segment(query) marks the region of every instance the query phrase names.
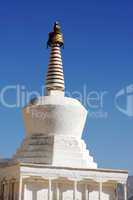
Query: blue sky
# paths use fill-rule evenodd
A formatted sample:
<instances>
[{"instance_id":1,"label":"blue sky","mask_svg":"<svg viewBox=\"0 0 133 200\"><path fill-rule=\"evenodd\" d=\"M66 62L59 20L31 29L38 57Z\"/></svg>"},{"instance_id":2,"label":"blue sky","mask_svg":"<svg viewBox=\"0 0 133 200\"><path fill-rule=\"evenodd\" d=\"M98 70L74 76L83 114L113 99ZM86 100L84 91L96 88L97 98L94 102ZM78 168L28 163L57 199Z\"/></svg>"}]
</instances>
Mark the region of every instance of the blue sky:
<instances>
[{"instance_id":1,"label":"blue sky","mask_svg":"<svg viewBox=\"0 0 133 200\"><path fill-rule=\"evenodd\" d=\"M65 40L65 47L63 51L63 60L66 86L66 90L71 92L78 91L83 94L83 86L85 87L88 95L92 90L100 94L105 91L107 92L103 99L103 108L94 109L85 104L89 112L86 125L83 136L90 151L98 163L100 167L128 169L130 174L133 174L133 161L132 157L133 149L133 116L129 116L120 112L114 102L115 96L121 89L125 90L127 86L133 84L133 11L132 13L133 3L131 0L127 1L121 0L108 0L64 1L27 1L7 0L1 2L0 11L0 93L5 86L18 84L23 85L30 91L35 90L40 91L43 84L48 62L49 50L46 49L47 35L51 30L53 22L57 20L61 22ZM20 144L25 133L21 111L21 108L5 108L0 100L0 132L1 136L0 143L0 155L3 157L9 157L14 154L16 149ZM107 118L93 118L90 112L98 112L99 110L103 113L107 113ZM15 92L11 91L6 96L6 100L13 103L15 99ZM127 108L127 96L121 96L121 102L118 102L119 106Z\"/></svg>"}]
</instances>

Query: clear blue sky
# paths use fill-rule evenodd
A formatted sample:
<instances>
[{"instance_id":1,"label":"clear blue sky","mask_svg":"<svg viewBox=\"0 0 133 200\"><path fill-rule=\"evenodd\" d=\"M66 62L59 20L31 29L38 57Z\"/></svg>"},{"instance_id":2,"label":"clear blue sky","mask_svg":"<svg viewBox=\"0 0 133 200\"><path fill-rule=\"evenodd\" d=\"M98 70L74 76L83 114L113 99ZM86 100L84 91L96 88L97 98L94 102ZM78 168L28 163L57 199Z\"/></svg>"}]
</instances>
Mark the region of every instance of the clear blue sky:
<instances>
[{"instance_id":1,"label":"clear blue sky","mask_svg":"<svg viewBox=\"0 0 133 200\"><path fill-rule=\"evenodd\" d=\"M107 119L95 119L88 116L85 130L83 136L91 152L94 156L100 167L128 169L133 175L133 117L129 117L118 110L114 104L114 96L119 90L133 83L133 1L115 0L93 0L79 1L75 0L71 1L46 1L42 0L34 1L25 1L6 0L1 2L0 11L0 92L5 86L18 84L25 85L30 91L35 90L39 91L44 81L44 76L46 72L49 52L46 48L47 34L51 29L52 24L56 19L61 22L65 40L65 48L63 51L63 57L66 87L71 92L76 90L83 93L83 85L87 86L87 93L91 91L96 91L99 93L105 91L109 92L104 96L104 105L101 112L107 111L108 115ZM0 155L3 157L10 157L20 145L25 132L20 108L9 109L4 107L0 101ZM15 97L13 92L9 92L6 97L9 102L14 102ZM126 103L125 99L120 106Z\"/></svg>"}]
</instances>

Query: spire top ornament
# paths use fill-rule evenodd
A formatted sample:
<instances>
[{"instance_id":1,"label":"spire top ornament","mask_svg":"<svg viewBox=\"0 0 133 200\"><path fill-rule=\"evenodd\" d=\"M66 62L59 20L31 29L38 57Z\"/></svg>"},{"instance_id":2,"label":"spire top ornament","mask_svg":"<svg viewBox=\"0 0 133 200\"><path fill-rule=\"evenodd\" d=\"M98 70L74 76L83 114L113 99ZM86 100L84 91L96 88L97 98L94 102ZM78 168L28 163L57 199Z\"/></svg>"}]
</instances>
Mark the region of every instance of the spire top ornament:
<instances>
[{"instance_id":1,"label":"spire top ornament","mask_svg":"<svg viewBox=\"0 0 133 200\"><path fill-rule=\"evenodd\" d=\"M63 35L61 32L61 28L59 24L60 23L56 21L54 24L53 29L53 31L49 33L49 37L47 43L47 47L57 46L61 47L64 46Z\"/></svg>"}]
</instances>

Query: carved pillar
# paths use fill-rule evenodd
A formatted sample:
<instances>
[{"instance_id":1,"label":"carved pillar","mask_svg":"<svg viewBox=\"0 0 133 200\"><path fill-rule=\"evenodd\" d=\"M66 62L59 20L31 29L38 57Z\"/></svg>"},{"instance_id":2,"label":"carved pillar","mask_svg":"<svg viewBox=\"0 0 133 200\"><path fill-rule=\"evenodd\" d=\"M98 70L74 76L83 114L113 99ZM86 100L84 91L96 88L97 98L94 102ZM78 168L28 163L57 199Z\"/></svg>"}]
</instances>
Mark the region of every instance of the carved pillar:
<instances>
[{"instance_id":1,"label":"carved pillar","mask_svg":"<svg viewBox=\"0 0 133 200\"><path fill-rule=\"evenodd\" d=\"M9 194L9 183L6 181L5 180L4 187L4 200L8 200Z\"/></svg>"},{"instance_id":2,"label":"carved pillar","mask_svg":"<svg viewBox=\"0 0 133 200\"><path fill-rule=\"evenodd\" d=\"M56 200L59 200L59 191L60 193L59 189L59 185L57 181L56 183Z\"/></svg>"},{"instance_id":3,"label":"carved pillar","mask_svg":"<svg viewBox=\"0 0 133 200\"><path fill-rule=\"evenodd\" d=\"M103 183L101 182L99 182L99 200L102 200L102 191Z\"/></svg>"},{"instance_id":4,"label":"carved pillar","mask_svg":"<svg viewBox=\"0 0 133 200\"><path fill-rule=\"evenodd\" d=\"M74 193L73 191L74 196L73 194L73 200L76 200L77 198L77 181L74 181L74 191L73 189Z\"/></svg>"},{"instance_id":5,"label":"carved pillar","mask_svg":"<svg viewBox=\"0 0 133 200\"><path fill-rule=\"evenodd\" d=\"M16 194L17 192L16 184L16 180L15 179L14 186L14 200L17 200Z\"/></svg>"},{"instance_id":6,"label":"carved pillar","mask_svg":"<svg viewBox=\"0 0 133 200\"><path fill-rule=\"evenodd\" d=\"M19 200L22 200L22 184L23 180L21 175L20 177L19 184Z\"/></svg>"},{"instance_id":7,"label":"carved pillar","mask_svg":"<svg viewBox=\"0 0 133 200\"><path fill-rule=\"evenodd\" d=\"M13 181L11 179L10 182L8 184L8 198L6 199L10 200L14 200L14 190L13 185L12 187Z\"/></svg>"},{"instance_id":8,"label":"carved pillar","mask_svg":"<svg viewBox=\"0 0 133 200\"><path fill-rule=\"evenodd\" d=\"M15 200L15 181L13 181L12 184L12 200Z\"/></svg>"},{"instance_id":9,"label":"carved pillar","mask_svg":"<svg viewBox=\"0 0 133 200\"><path fill-rule=\"evenodd\" d=\"M89 184L85 183L85 200L88 200L89 198L89 197L88 194L89 196L88 191L88 185Z\"/></svg>"},{"instance_id":10,"label":"carved pillar","mask_svg":"<svg viewBox=\"0 0 133 200\"><path fill-rule=\"evenodd\" d=\"M124 187L124 200L127 200L127 184L125 182Z\"/></svg>"},{"instance_id":11,"label":"carved pillar","mask_svg":"<svg viewBox=\"0 0 133 200\"><path fill-rule=\"evenodd\" d=\"M0 179L0 199L2 199L2 181Z\"/></svg>"},{"instance_id":12,"label":"carved pillar","mask_svg":"<svg viewBox=\"0 0 133 200\"><path fill-rule=\"evenodd\" d=\"M1 200L4 200L4 194L5 188L5 184L2 180L1 185Z\"/></svg>"},{"instance_id":13,"label":"carved pillar","mask_svg":"<svg viewBox=\"0 0 133 200\"><path fill-rule=\"evenodd\" d=\"M52 180L50 179L48 179L48 200L52 200L52 192L51 194L52 190Z\"/></svg>"},{"instance_id":14,"label":"carved pillar","mask_svg":"<svg viewBox=\"0 0 133 200\"><path fill-rule=\"evenodd\" d=\"M11 197L12 194L11 191L12 193L11 189L11 185L10 181L11 180L7 181L7 186L6 191L7 195L6 199L9 200L11 199L12 200Z\"/></svg>"},{"instance_id":15,"label":"carved pillar","mask_svg":"<svg viewBox=\"0 0 133 200\"><path fill-rule=\"evenodd\" d=\"M27 198L27 185L28 184L24 183L24 200L28 199Z\"/></svg>"},{"instance_id":16,"label":"carved pillar","mask_svg":"<svg viewBox=\"0 0 133 200\"><path fill-rule=\"evenodd\" d=\"M15 182L15 190L14 188L15 192L15 200L18 200L19 198L19 181L17 179Z\"/></svg>"},{"instance_id":17,"label":"carved pillar","mask_svg":"<svg viewBox=\"0 0 133 200\"><path fill-rule=\"evenodd\" d=\"M116 184L115 191L115 199L118 200L119 199L118 188L118 184Z\"/></svg>"},{"instance_id":18,"label":"carved pillar","mask_svg":"<svg viewBox=\"0 0 133 200\"><path fill-rule=\"evenodd\" d=\"M3 200L5 200L6 196L5 197L6 189L6 184L4 180L3 185Z\"/></svg>"}]
</instances>

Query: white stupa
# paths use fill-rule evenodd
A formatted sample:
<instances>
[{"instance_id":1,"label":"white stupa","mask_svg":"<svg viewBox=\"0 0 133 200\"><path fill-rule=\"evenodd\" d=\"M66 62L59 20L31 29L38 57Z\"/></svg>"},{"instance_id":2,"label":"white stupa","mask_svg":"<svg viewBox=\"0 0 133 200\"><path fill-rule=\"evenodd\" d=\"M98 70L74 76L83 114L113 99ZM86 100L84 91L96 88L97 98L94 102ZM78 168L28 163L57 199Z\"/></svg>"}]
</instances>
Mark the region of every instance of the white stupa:
<instances>
[{"instance_id":1,"label":"white stupa","mask_svg":"<svg viewBox=\"0 0 133 200\"><path fill-rule=\"evenodd\" d=\"M18 151L15 157L16 158L23 162L39 163L46 164L53 166L78 167L85 168L97 168L97 164L93 161L93 157L89 156L89 152L86 148L86 145L81 138L86 119L87 114L87 110L82 106L80 102L75 99L66 97L64 95L64 79L62 62L61 53L60 49L63 43L62 36L59 32L60 39L58 37L56 42L51 41L49 45L51 49L50 58L46 80L46 96L39 98L25 107L23 111L24 115L24 119L26 128L26 137L21 147ZM55 32L60 30L57 23L55 24L54 29ZM44 113L39 117L36 116L35 113Z\"/></svg>"},{"instance_id":2,"label":"white stupa","mask_svg":"<svg viewBox=\"0 0 133 200\"><path fill-rule=\"evenodd\" d=\"M64 43L59 24L56 21L53 32L49 33L48 45L51 50L46 79L46 96L41 97L33 100L23 109L24 120L25 124L26 132L25 138L21 146L11 160L6 160L0 164L0 196L0 200L62 200L111 200L118 199L117 186L120 183L124 185L124 194L125 200L127 200L126 183L128 175L127 171L103 169L97 168L97 163L95 163L92 156L91 157L88 149L87 151L85 142L81 139L87 115L87 111L81 103L77 100L72 98L66 97L64 92L65 88L64 79L63 68L61 54L61 48Z\"/></svg>"}]
</instances>

